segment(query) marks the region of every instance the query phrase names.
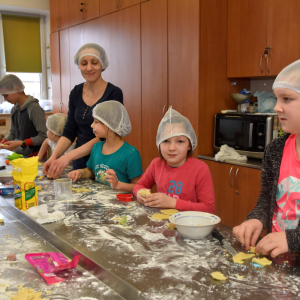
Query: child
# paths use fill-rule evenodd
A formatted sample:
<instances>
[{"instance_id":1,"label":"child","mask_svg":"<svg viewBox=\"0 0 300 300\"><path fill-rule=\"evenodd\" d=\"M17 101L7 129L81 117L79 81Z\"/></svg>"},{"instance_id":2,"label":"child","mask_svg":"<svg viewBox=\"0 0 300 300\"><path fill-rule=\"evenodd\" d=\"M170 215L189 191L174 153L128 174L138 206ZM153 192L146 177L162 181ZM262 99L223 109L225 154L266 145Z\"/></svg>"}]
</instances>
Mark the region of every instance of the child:
<instances>
[{"instance_id":1,"label":"child","mask_svg":"<svg viewBox=\"0 0 300 300\"><path fill-rule=\"evenodd\" d=\"M91 126L96 137L106 139L106 141L100 141L94 145L89 159L87 162L87 168L73 171L69 173L68 177L75 181L80 178L91 178L104 184L110 184L113 189L121 189L129 192L133 191L134 185L140 178L143 172L140 154L137 149L126 142L122 140L122 136L127 136L131 130L131 123L127 112L124 106L119 101L110 100L96 105L93 111L93 115L94 121Z\"/></svg>"},{"instance_id":2,"label":"child","mask_svg":"<svg viewBox=\"0 0 300 300\"><path fill-rule=\"evenodd\" d=\"M46 154L49 148L51 147L52 152L52 154L55 149L60 137L61 137L67 118L67 115L66 115L62 113L58 113L48 117L46 122L47 132L47 136L48 138L44 141L38 154L39 160L40 162ZM76 144L72 144L65 153L67 153L73 150Z\"/></svg>"},{"instance_id":3,"label":"child","mask_svg":"<svg viewBox=\"0 0 300 300\"><path fill-rule=\"evenodd\" d=\"M197 139L193 128L188 119L181 115L171 107L165 115L159 125L156 140L156 144L159 150L160 158L155 158L134 188L134 192L138 201L146 206L154 207L173 208L186 211L201 211L210 213L214 213L215 207L214 191L211 174L207 165L203 162L195 158L191 158L192 152L195 148L197 144ZM139 194L139 190L144 189L151 189L156 183L158 192L148 195L144 198Z\"/></svg>"},{"instance_id":4,"label":"child","mask_svg":"<svg viewBox=\"0 0 300 300\"><path fill-rule=\"evenodd\" d=\"M24 93L25 88L21 80L16 76L11 74L3 77L0 81L0 93L4 98L4 100L14 105L11 111L11 122L10 133L0 142L6 144L5 149L13 150L17 153L22 154L25 156L36 156L43 142L46 138L46 123L44 110L40 106L37 99L36 99L31 96Z\"/></svg>"},{"instance_id":5,"label":"child","mask_svg":"<svg viewBox=\"0 0 300 300\"><path fill-rule=\"evenodd\" d=\"M300 112L300 60L298 60L283 69L276 78L272 88L277 99L277 103L274 109L277 114L282 126L283 131L288 133L272 141L266 148L262 164L261 184L262 190L257 203L254 209L248 216L246 221L240 225L233 228L233 234L248 250L250 245L255 246L259 236L267 228L268 234L257 243L256 252L275 257L286 252L300 252L300 228L299 223L300 213L299 208L300 158L300 124L299 120Z\"/></svg>"}]
</instances>

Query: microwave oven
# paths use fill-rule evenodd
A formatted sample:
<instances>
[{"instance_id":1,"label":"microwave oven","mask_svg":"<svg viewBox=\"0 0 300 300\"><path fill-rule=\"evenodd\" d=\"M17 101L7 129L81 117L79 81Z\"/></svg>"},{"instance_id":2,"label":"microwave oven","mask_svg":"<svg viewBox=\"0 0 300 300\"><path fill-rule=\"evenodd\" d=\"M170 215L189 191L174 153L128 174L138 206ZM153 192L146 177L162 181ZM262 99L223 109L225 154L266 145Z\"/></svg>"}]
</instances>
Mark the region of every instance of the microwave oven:
<instances>
[{"instance_id":1,"label":"microwave oven","mask_svg":"<svg viewBox=\"0 0 300 300\"><path fill-rule=\"evenodd\" d=\"M214 127L214 148L215 152L219 151L221 146L225 144L235 149L240 154L255 158L262 158L266 147L271 142L273 135L274 115L246 114L232 113L220 114L215 114Z\"/></svg>"}]
</instances>

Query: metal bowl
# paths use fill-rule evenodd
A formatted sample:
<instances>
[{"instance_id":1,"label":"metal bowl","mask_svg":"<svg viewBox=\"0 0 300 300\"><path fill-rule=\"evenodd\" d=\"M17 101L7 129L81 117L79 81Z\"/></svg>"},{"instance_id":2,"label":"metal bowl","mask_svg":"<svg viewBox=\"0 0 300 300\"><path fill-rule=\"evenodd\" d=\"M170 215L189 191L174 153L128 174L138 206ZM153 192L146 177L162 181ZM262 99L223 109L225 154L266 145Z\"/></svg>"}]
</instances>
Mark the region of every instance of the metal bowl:
<instances>
[{"instance_id":1,"label":"metal bowl","mask_svg":"<svg viewBox=\"0 0 300 300\"><path fill-rule=\"evenodd\" d=\"M230 94L230 95L234 101L235 101L239 104L241 104L248 100L251 96L251 94L245 94L234 93Z\"/></svg>"},{"instance_id":2,"label":"metal bowl","mask_svg":"<svg viewBox=\"0 0 300 300\"><path fill-rule=\"evenodd\" d=\"M169 221L175 224L177 229L179 233L188 238L193 239L200 239L204 238L212 232L214 226L218 224L222 220L218 216L211 214L203 212L189 211L184 212L179 212L170 216Z\"/></svg>"}]
</instances>

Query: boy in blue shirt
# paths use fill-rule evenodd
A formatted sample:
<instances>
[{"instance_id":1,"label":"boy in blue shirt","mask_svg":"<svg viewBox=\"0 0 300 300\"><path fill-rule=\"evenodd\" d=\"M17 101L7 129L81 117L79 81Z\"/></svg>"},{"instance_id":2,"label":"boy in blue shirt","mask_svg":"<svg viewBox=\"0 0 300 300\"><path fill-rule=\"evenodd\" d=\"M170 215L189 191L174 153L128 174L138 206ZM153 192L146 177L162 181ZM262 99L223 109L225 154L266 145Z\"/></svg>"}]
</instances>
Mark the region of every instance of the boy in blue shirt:
<instances>
[{"instance_id":1,"label":"boy in blue shirt","mask_svg":"<svg viewBox=\"0 0 300 300\"><path fill-rule=\"evenodd\" d=\"M131 123L127 112L124 106L117 101L111 100L98 104L93 110L94 121L91 126L96 137L106 139L106 141L101 141L95 144L93 148L89 159L87 163L87 168L73 171L69 173L68 177L75 181L80 178L91 178L101 183L109 185L114 189L118 189L132 192L135 185L143 173L142 168L141 156L137 149L126 142L122 140L122 136L127 136L131 130Z\"/></svg>"}]
</instances>

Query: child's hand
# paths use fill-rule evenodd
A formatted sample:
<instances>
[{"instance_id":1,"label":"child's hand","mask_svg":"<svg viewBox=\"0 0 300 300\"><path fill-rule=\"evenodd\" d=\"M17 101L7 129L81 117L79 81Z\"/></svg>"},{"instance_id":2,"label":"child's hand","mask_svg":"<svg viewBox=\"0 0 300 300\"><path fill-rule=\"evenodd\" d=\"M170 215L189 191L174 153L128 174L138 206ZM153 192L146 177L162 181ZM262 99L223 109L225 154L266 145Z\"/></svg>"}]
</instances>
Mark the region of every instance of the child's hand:
<instances>
[{"instance_id":1,"label":"child's hand","mask_svg":"<svg viewBox=\"0 0 300 300\"><path fill-rule=\"evenodd\" d=\"M106 174L109 174L105 176L107 183L108 181L113 189L118 189L118 181L116 173L113 169L108 169L106 172Z\"/></svg>"},{"instance_id":2,"label":"child's hand","mask_svg":"<svg viewBox=\"0 0 300 300\"><path fill-rule=\"evenodd\" d=\"M250 245L255 246L255 244L263 228L263 226L262 222L256 219L251 219L244 222L240 225L233 228L233 234L241 244L245 246L247 251L249 249Z\"/></svg>"},{"instance_id":3,"label":"child's hand","mask_svg":"<svg viewBox=\"0 0 300 300\"><path fill-rule=\"evenodd\" d=\"M288 252L288 245L285 231L281 231L283 232L277 232L271 233L267 235L262 239L259 242L256 246L256 251L265 255L270 255L274 258L280 254Z\"/></svg>"},{"instance_id":4,"label":"child's hand","mask_svg":"<svg viewBox=\"0 0 300 300\"><path fill-rule=\"evenodd\" d=\"M152 193L146 197L144 202L145 206L154 207L173 208L175 208L177 200L174 198L161 193Z\"/></svg>"},{"instance_id":5,"label":"child's hand","mask_svg":"<svg viewBox=\"0 0 300 300\"><path fill-rule=\"evenodd\" d=\"M144 205L145 203L146 198L143 198L139 193L139 192L138 190L136 197L138 202Z\"/></svg>"},{"instance_id":6,"label":"child's hand","mask_svg":"<svg viewBox=\"0 0 300 300\"><path fill-rule=\"evenodd\" d=\"M73 180L74 181L75 181L81 178L82 174L81 174L80 170L74 170L76 171L72 171L68 173L68 178Z\"/></svg>"}]
</instances>

